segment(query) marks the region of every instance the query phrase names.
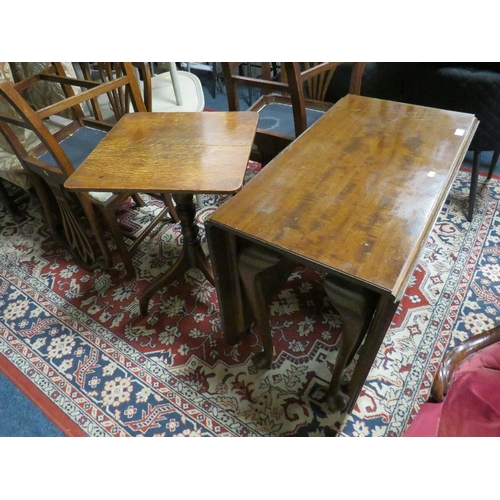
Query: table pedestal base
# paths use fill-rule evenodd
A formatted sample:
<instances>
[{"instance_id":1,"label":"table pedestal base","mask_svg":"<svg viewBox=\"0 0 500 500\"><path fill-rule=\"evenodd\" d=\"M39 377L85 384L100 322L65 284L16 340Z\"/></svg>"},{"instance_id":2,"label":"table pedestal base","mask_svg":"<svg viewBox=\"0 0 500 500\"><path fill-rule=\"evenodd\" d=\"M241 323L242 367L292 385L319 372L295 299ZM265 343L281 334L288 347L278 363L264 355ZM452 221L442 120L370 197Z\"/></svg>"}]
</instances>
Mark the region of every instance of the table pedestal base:
<instances>
[{"instance_id":1,"label":"table pedestal base","mask_svg":"<svg viewBox=\"0 0 500 500\"><path fill-rule=\"evenodd\" d=\"M172 268L165 274L160 276L148 286L140 300L140 313L143 317L147 315L149 301L154 294L169 283L174 281L182 276L188 270L192 268L197 268L201 270L208 281L213 285L214 281L213 272L209 262L201 247L199 228L195 220L196 210L193 200L193 194L174 194L173 197L176 204L176 211L180 220L183 237L183 247L180 256Z\"/></svg>"}]
</instances>

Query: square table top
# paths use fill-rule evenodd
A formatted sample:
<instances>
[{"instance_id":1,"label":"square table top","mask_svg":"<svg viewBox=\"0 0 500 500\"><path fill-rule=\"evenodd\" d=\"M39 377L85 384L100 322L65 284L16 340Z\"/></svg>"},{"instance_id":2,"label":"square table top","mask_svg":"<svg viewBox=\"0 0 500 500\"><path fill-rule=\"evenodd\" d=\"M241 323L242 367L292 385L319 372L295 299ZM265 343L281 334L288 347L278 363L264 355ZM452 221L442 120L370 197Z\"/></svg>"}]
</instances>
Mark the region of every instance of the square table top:
<instances>
[{"instance_id":1,"label":"square table top","mask_svg":"<svg viewBox=\"0 0 500 500\"><path fill-rule=\"evenodd\" d=\"M194 193L233 193L241 189L257 125L258 114L254 112L179 112L163 113L138 112L125 114L65 183L66 189L76 191L139 192Z\"/></svg>"},{"instance_id":2,"label":"square table top","mask_svg":"<svg viewBox=\"0 0 500 500\"><path fill-rule=\"evenodd\" d=\"M353 95L342 99L271 162L236 195L220 207L206 222L261 244L282 251L296 259L378 290L389 292L399 300L465 155L478 123L473 115Z\"/></svg>"}]
</instances>

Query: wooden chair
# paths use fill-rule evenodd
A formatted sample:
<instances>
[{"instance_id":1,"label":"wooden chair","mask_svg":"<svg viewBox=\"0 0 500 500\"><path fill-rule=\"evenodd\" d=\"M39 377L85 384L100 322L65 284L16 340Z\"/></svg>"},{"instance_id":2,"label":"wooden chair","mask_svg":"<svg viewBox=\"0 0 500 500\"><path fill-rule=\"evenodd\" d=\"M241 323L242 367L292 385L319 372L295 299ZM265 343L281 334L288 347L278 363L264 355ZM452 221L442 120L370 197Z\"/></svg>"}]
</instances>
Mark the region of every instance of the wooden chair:
<instances>
[{"instance_id":1,"label":"wooden chair","mask_svg":"<svg viewBox=\"0 0 500 500\"><path fill-rule=\"evenodd\" d=\"M100 94L97 98L89 99L87 105L91 113L100 121L115 123L126 113L134 111L134 106L132 102L132 95L125 86L115 86ZM82 79L99 83L99 84L111 82L124 76L123 63L109 62L90 63L88 62L79 62L74 64L77 73ZM141 91L141 99L147 112L152 110L147 106ZM136 82L140 91L140 83L138 82L136 73L134 69L134 63L131 62Z\"/></svg>"},{"instance_id":2,"label":"wooden chair","mask_svg":"<svg viewBox=\"0 0 500 500\"><path fill-rule=\"evenodd\" d=\"M113 123L104 121L97 98L104 93L111 93L117 96L113 108L116 120L129 111L128 107L122 106L121 96L132 102L135 111L147 112L131 63L116 63L115 78L103 83L67 77L60 62L53 65L40 73L14 84L7 80L0 82L0 100L4 99L12 108L13 113L0 113L0 131L3 135L23 166L29 173L44 213L48 228L53 238L64 243L78 262L84 267L92 269L103 263L107 268L113 265L112 252L104 236L105 232L110 234L129 276L135 275L131 256L150 231L163 219L168 209L167 204L140 233L135 235L118 221L116 213L131 196L137 206L144 206L143 200L134 192L117 194L98 192L75 194L69 192L63 187L64 183L112 128ZM33 109L23 97L22 93L40 81L54 82L62 86L66 99L38 110ZM28 152L18 132L23 129L32 130L40 140L40 145ZM58 131L52 133L48 122L61 124ZM93 111L91 115L86 116L83 105L88 102ZM72 118L61 118L63 112ZM128 246L126 240L133 241Z\"/></svg>"},{"instance_id":3,"label":"wooden chair","mask_svg":"<svg viewBox=\"0 0 500 500\"><path fill-rule=\"evenodd\" d=\"M203 89L200 79L192 73L185 71L178 70L175 61L168 63L168 71L163 71L157 74L152 74L150 64L148 63L134 63L134 66L138 69L140 84L143 90L143 94L146 107L148 111L157 112L200 112L204 110L205 104Z\"/></svg>"},{"instance_id":4,"label":"wooden chair","mask_svg":"<svg viewBox=\"0 0 500 500\"><path fill-rule=\"evenodd\" d=\"M500 327L497 326L489 330L464 340L445 354L435 376L429 399L420 408L404 435L406 437L500 437L500 364Z\"/></svg>"},{"instance_id":5,"label":"wooden chair","mask_svg":"<svg viewBox=\"0 0 500 500\"><path fill-rule=\"evenodd\" d=\"M156 112L200 112L204 110L205 102L201 82L197 76L189 72L177 70L176 63L168 63L168 71L157 74L152 74L151 64L146 62L134 62L133 64L147 111ZM99 81L107 81L115 77L115 63L80 63L76 65L77 70L84 79ZM101 108L107 111L108 116L112 116L116 99L120 102L119 106L125 106L126 95L120 95L116 92L108 94L109 103L104 95L99 99ZM128 98L128 105L132 110L132 104Z\"/></svg>"},{"instance_id":6,"label":"wooden chair","mask_svg":"<svg viewBox=\"0 0 500 500\"><path fill-rule=\"evenodd\" d=\"M222 67L227 91L229 111L239 111L238 90L240 86L256 87L265 92L248 110L259 112L260 117L252 156L253 160L266 164L278 154L328 110L332 104L324 101L327 89L335 70L341 63L333 62L311 63L286 62L281 64L280 78L271 78L270 63L261 63L262 73L260 77L244 76L241 70L248 63L232 62L223 62ZM349 93L360 94L362 76L365 63L353 63Z\"/></svg>"},{"instance_id":7,"label":"wooden chair","mask_svg":"<svg viewBox=\"0 0 500 500\"><path fill-rule=\"evenodd\" d=\"M461 365L477 353L491 346L495 346L495 351L500 352L500 326L498 326L479 334L472 336L461 342L446 353L442 360L434 379L430 395L430 400L436 402L442 402L448 393L451 387L454 378Z\"/></svg>"}]
</instances>

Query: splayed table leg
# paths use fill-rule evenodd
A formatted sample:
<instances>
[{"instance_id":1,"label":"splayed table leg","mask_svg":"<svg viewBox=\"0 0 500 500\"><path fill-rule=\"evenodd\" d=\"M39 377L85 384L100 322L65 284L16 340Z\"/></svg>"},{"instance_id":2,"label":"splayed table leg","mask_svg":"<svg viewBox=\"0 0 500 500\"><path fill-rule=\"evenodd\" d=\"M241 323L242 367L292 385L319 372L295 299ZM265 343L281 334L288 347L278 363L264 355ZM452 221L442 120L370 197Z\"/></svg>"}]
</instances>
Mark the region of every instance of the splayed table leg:
<instances>
[{"instance_id":1,"label":"splayed table leg","mask_svg":"<svg viewBox=\"0 0 500 500\"><path fill-rule=\"evenodd\" d=\"M172 268L165 274L160 276L148 286L140 300L140 313L143 317L147 315L149 301L154 294L169 283L174 281L182 276L188 270L192 268L197 268L201 270L208 281L213 285L214 281L212 269L209 262L202 249L198 226L195 219L196 211L192 194L174 194L173 197L176 203L176 212L180 219L181 226L183 237L183 245L181 253L178 259Z\"/></svg>"}]
</instances>

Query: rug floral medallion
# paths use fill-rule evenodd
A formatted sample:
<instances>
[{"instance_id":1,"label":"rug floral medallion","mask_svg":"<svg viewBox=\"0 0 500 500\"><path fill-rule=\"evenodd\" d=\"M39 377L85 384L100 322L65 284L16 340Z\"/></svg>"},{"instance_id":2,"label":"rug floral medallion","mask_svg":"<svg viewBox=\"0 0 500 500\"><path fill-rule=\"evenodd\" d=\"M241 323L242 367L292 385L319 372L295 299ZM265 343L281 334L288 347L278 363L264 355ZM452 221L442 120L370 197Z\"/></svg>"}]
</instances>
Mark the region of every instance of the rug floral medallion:
<instances>
[{"instance_id":1,"label":"rug floral medallion","mask_svg":"<svg viewBox=\"0 0 500 500\"><path fill-rule=\"evenodd\" d=\"M299 265L270 304L275 355L272 367L268 371L256 370L250 359L262 346L253 331L237 346L228 346L223 339L216 291L195 268L187 272L183 278L165 287L152 298L146 319L139 316L139 295L150 282L173 264L180 253L182 238L179 225L164 224L144 242L133 258L138 278L127 280L121 263L109 270L85 271L49 238L38 210L31 208L25 221L17 225L4 211L0 215L0 357L15 368L14 382L22 388L40 391L51 404L45 413L63 412L84 435L97 436L400 436L428 395L434 374L445 351L461 340L495 326L500 318L500 220L498 215L499 183L494 179L482 187L472 224L465 221L469 180L467 172L460 172L429 238L403 298L351 415L329 412L325 399L342 325L340 315L330 306L322 285L322 275ZM148 206L138 211L124 210L123 216L131 227L140 228L160 208L156 199L147 197ZM224 201L215 196L205 196L197 215L200 225ZM249 176L255 175L259 166L250 162Z\"/></svg>"}]
</instances>

